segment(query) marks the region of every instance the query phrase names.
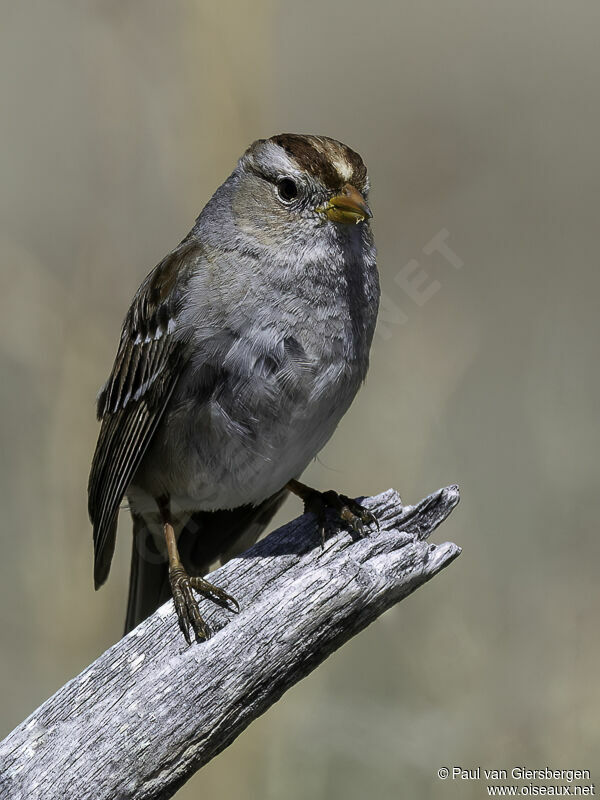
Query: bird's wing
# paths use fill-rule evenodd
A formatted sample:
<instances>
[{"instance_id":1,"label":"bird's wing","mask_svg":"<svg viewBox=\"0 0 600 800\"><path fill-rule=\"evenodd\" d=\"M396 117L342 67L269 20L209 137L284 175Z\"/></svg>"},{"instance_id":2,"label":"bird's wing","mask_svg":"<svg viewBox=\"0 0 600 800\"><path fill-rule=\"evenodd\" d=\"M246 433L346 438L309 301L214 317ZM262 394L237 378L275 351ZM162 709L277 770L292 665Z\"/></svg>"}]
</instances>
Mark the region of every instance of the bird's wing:
<instances>
[{"instance_id":1,"label":"bird's wing","mask_svg":"<svg viewBox=\"0 0 600 800\"><path fill-rule=\"evenodd\" d=\"M138 290L124 322L119 347L111 375L98 397L97 414L102 423L89 477L88 490L88 508L93 527L94 549L94 576L96 589L107 579L114 550L119 506L167 406L187 358L187 347L183 338L174 335L181 294L194 260L194 244L184 241L149 274Z\"/></svg>"}]
</instances>

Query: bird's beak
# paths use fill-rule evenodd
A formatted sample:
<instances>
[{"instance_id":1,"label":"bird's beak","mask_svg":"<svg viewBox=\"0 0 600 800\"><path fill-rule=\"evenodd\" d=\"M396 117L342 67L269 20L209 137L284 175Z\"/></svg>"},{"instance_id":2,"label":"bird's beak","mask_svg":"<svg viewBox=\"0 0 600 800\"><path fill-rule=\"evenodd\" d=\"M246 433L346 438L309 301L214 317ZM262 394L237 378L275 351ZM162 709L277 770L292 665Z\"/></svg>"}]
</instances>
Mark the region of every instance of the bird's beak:
<instances>
[{"instance_id":1,"label":"bird's beak","mask_svg":"<svg viewBox=\"0 0 600 800\"><path fill-rule=\"evenodd\" d=\"M318 213L325 214L331 221L349 224L351 223L356 224L372 217L372 212L359 191L347 182L338 194L332 197L327 204L316 209Z\"/></svg>"}]
</instances>

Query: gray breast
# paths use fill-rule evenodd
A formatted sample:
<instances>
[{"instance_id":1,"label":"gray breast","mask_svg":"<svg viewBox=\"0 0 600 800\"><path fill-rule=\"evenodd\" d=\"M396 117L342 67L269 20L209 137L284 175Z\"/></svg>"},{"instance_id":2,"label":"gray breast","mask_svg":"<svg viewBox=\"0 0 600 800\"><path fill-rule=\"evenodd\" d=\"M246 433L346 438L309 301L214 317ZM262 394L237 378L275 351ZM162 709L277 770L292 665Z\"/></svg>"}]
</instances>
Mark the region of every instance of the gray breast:
<instances>
[{"instance_id":1,"label":"gray breast","mask_svg":"<svg viewBox=\"0 0 600 800\"><path fill-rule=\"evenodd\" d=\"M297 477L328 440L353 399L367 371L369 349L374 328L379 293L373 248L354 247L337 265L337 271L317 258L305 259L300 271L296 263L261 266L261 275L249 277L249 266L219 272L218 280L227 282L226 287L212 282L209 270L199 273L191 290L197 299L192 316L185 320L193 338L193 354L145 462L151 471L137 481L156 492L155 480L160 479L164 490L194 508L230 508L249 502L256 504L280 489L290 478ZM162 473L159 477L150 464L162 463Z\"/></svg>"}]
</instances>

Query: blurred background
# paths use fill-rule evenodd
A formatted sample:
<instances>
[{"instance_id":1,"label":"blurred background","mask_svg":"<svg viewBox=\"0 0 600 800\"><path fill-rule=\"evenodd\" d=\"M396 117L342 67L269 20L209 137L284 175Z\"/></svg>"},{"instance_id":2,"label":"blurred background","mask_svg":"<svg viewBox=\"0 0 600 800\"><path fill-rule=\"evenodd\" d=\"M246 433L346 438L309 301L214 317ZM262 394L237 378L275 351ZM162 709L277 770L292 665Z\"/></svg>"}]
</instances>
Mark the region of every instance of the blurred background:
<instances>
[{"instance_id":1,"label":"blurred background","mask_svg":"<svg viewBox=\"0 0 600 800\"><path fill-rule=\"evenodd\" d=\"M368 165L384 297L369 379L333 439L304 477L315 486L368 495L395 486L409 503L452 481L461 485L462 502L435 540L453 539L465 550L458 561L330 658L180 790L177 797L262 798L478 798L486 795L483 783L439 782L439 766L589 768L598 765L600 671L597 507L599 487L598 265L600 5L595 1L507 0L503 3L329 0L255 0L251 2L26 2L0 4L0 226L1 382L0 738L121 635L129 566L130 522L123 512L117 553L108 585L93 593L91 531L86 512L86 481L96 437L94 399L112 364L123 316L142 277L187 233L197 214L251 140L284 131L321 133L341 139L360 152ZM299 503L289 500L275 524L299 515ZM406 285L421 270L419 295ZM442 238L453 254L435 250Z\"/></svg>"}]
</instances>

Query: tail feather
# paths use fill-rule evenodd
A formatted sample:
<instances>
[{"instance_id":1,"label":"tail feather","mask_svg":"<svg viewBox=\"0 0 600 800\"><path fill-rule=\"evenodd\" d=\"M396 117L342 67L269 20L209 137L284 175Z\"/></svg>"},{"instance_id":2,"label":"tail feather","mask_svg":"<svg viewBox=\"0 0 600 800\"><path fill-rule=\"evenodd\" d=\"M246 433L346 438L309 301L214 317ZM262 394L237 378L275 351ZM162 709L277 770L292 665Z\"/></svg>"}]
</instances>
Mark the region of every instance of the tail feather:
<instances>
[{"instance_id":1,"label":"tail feather","mask_svg":"<svg viewBox=\"0 0 600 800\"><path fill-rule=\"evenodd\" d=\"M168 576L168 562L165 555L158 550L154 539L150 530L141 516L132 512L133 522L133 535L129 591L125 627L126 634L170 598L170 590Z\"/></svg>"}]
</instances>

